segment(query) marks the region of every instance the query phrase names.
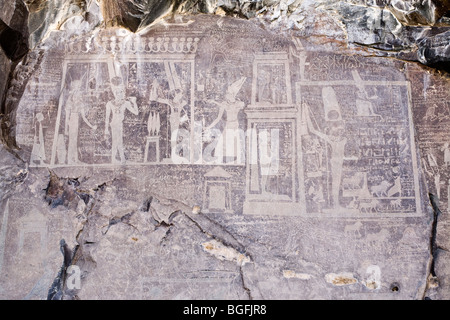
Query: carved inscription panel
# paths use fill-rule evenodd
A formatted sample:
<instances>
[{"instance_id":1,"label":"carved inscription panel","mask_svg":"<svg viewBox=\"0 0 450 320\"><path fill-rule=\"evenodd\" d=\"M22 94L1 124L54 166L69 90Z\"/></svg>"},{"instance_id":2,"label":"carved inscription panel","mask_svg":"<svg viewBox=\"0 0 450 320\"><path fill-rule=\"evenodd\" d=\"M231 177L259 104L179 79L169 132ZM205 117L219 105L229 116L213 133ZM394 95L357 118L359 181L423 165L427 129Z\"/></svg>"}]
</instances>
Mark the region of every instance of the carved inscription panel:
<instances>
[{"instance_id":1,"label":"carved inscription panel","mask_svg":"<svg viewBox=\"0 0 450 320\"><path fill-rule=\"evenodd\" d=\"M29 82L19 106L16 131L17 140L29 160L30 167L55 168L72 168L74 173L85 168L110 169L120 167L133 167L145 176L154 171L159 178L166 172L176 172L178 167L182 175L173 175L170 179L184 181L197 179L192 198L201 199L203 211L234 214L324 216L418 216L422 215L416 153L411 118L411 87L402 74L397 74L374 58L369 61L362 58L306 50L301 41L278 37L249 25L235 25L221 21L206 27L202 24L177 25L172 31L157 28L145 34L133 34L117 29L101 32L92 37L80 38L48 52L39 69Z\"/></svg>"}]
</instances>

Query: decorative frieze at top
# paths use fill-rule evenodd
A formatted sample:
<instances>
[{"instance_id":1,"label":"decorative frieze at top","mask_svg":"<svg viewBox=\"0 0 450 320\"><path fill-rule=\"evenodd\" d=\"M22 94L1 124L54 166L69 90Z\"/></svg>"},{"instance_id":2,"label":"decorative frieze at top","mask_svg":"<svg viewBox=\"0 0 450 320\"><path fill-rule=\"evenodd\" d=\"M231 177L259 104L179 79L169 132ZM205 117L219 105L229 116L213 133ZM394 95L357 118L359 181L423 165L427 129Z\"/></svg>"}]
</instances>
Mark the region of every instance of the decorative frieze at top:
<instances>
[{"instance_id":1,"label":"decorative frieze at top","mask_svg":"<svg viewBox=\"0 0 450 320\"><path fill-rule=\"evenodd\" d=\"M67 54L74 54L107 53L121 53L125 54L146 53L153 53L157 54L161 53L168 54L192 54L196 53L199 40L201 40L197 37L145 37L133 34L135 35L117 36L119 35L106 35L89 38L81 41L76 41L66 44L65 50Z\"/></svg>"}]
</instances>

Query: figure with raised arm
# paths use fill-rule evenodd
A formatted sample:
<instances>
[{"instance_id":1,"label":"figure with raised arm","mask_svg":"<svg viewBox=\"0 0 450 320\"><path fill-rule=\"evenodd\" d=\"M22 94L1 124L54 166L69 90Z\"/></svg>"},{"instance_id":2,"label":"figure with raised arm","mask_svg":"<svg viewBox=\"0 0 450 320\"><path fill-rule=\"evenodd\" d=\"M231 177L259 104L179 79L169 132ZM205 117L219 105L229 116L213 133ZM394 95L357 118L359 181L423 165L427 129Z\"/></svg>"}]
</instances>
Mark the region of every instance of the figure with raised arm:
<instances>
[{"instance_id":1,"label":"figure with raised arm","mask_svg":"<svg viewBox=\"0 0 450 320\"><path fill-rule=\"evenodd\" d=\"M303 107L307 109L305 113L306 117L307 128L310 132L329 144L331 149L330 161L331 173L331 193L333 204L333 208L340 208L339 197L340 188L342 177L342 173L345 147L348 139L344 135L344 126L342 120L334 121L330 121L330 131L328 135L316 129L311 120L309 106L303 103Z\"/></svg>"},{"instance_id":2,"label":"figure with raised arm","mask_svg":"<svg viewBox=\"0 0 450 320\"><path fill-rule=\"evenodd\" d=\"M232 141L224 141L225 149L225 156L227 157L236 158L235 162L239 163L243 162L242 150L240 132L239 130L238 113L245 108L245 103L236 99L238 93L246 79L246 77L242 77L230 85L225 95L225 100L219 102L211 100L208 100L208 102L216 104L219 108L218 116L216 118L209 126L205 128L204 132L207 132L216 126L222 119L224 113L226 112L226 120L222 134L225 139L232 139Z\"/></svg>"},{"instance_id":3,"label":"figure with raised arm","mask_svg":"<svg viewBox=\"0 0 450 320\"><path fill-rule=\"evenodd\" d=\"M190 123L187 112L185 109L187 102L183 97L183 93L181 88L176 88L170 91L174 94L173 95L172 99L161 98L158 94L159 84L157 80L154 80L152 86L149 100L153 101L167 105L169 109L168 116L170 128L168 132L167 141L177 141L178 135L178 128L186 122ZM167 152L168 152L167 157L170 153L168 145Z\"/></svg>"},{"instance_id":4,"label":"figure with raised arm","mask_svg":"<svg viewBox=\"0 0 450 320\"><path fill-rule=\"evenodd\" d=\"M136 115L140 114L138 108L136 101L136 97L132 97L126 98L125 87L120 77L115 77L111 79L111 87L114 97L115 98L106 104L105 137L106 138L111 134L112 163L118 163L116 157L118 152L119 154L121 164L126 162L124 151L123 138L123 123L125 115L125 111L127 110ZM110 134L109 127L112 129ZM110 120L111 114L112 115L111 122Z\"/></svg>"}]
</instances>

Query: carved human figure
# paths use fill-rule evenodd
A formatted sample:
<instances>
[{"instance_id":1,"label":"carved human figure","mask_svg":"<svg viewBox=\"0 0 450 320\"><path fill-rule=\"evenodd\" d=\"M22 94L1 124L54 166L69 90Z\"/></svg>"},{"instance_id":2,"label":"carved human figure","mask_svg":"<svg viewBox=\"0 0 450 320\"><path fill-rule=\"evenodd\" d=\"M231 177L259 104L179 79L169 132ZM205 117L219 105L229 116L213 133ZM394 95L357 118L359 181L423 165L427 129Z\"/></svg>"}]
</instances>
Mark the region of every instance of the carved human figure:
<instances>
[{"instance_id":1,"label":"carved human figure","mask_svg":"<svg viewBox=\"0 0 450 320\"><path fill-rule=\"evenodd\" d=\"M43 122L44 118L43 114L39 112L39 113L36 114L36 120L39 125L38 126L38 130L35 126L35 133L33 146L31 154L31 163L35 162L36 160L40 164L44 163L46 159L45 153L44 138L42 124L42 120Z\"/></svg>"},{"instance_id":2,"label":"carved human figure","mask_svg":"<svg viewBox=\"0 0 450 320\"><path fill-rule=\"evenodd\" d=\"M111 87L114 97L115 98L106 104L105 138L105 140L110 133L108 128L111 127L111 135L112 163L118 163L116 157L119 152L120 162L124 164L126 160L125 158L123 140L123 123L125 115L125 111L127 110L136 115L140 114L138 108L136 101L136 97L132 97L126 98L125 93L125 87L120 77L115 77L111 79ZM112 114L111 123L110 120L111 113Z\"/></svg>"},{"instance_id":3,"label":"carved human figure","mask_svg":"<svg viewBox=\"0 0 450 320\"><path fill-rule=\"evenodd\" d=\"M315 181L311 181L311 183L307 191L307 193L310 198L317 206L317 208L318 212L322 212L322 208L323 204L325 201L323 191L323 186L319 183L317 184L313 182Z\"/></svg>"},{"instance_id":4,"label":"carved human figure","mask_svg":"<svg viewBox=\"0 0 450 320\"><path fill-rule=\"evenodd\" d=\"M267 71L263 69L261 70L260 71L260 77L258 77L258 102L267 102L274 103L274 97L273 92L271 88L274 87L271 83L271 74Z\"/></svg>"},{"instance_id":5,"label":"carved human figure","mask_svg":"<svg viewBox=\"0 0 450 320\"><path fill-rule=\"evenodd\" d=\"M96 130L97 126L91 124L86 117L85 108L86 110L86 105L83 98L83 94L81 88L82 84L81 80L76 80L72 82L70 93L66 103L66 109L65 126L64 135L68 138L67 161L68 164L75 164L80 163L78 156L78 144L79 122L79 116L80 114L83 120L91 129Z\"/></svg>"},{"instance_id":6,"label":"carved human figure","mask_svg":"<svg viewBox=\"0 0 450 320\"><path fill-rule=\"evenodd\" d=\"M310 141L310 150L315 154L317 158L318 170L321 170L323 167L323 161L324 153L325 151L320 142L317 138L315 138Z\"/></svg>"},{"instance_id":7,"label":"carved human figure","mask_svg":"<svg viewBox=\"0 0 450 320\"><path fill-rule=\"evenodd\" d=\"M159 86L158 80L154 80L151 91L150 97L149 101L155 101L159 103L166 104L169 108L169 112L170 136L168 136L168 140L176 141L176 136L180 127L181 125L189 120L186 112L185 108L187 101L183 99L183 91L179 88L172 90L173 94L172 100L163 98L157 96L157 93ZM183 111L184 115L182 116Z\"/></svg>"},{"instance_id":8,"label":"carved human figure","mask_svg":"<svg viewBox=\"0 0 450 320\"><path fill-rule=\"evenodd\" d=\"M170 111L169 122L170 120L172 135L175 130L179 129L181 123L185 123L188 119L186 113L182 118L181 114L187 102L183 99L183 95L180 89L177 89L171 102L166 102L170 107L171 113Z\"/></svg>"},{"instance_id":9,"label":"carved human figure","mask_svg":"<svg viewBox=\"0 0 450 320\"><path fill-rule=\"evenodd\" d=\"M245 103L236 99L238 93L246 79L246 77L242 77L230 85L225 95L225 99L219 102L211 100L208 100L208 102L216 104L219 108L218 116L216 118L210 125L205 128L204 132L206 133L213 128L221 121L224 113L226 112L226 119L223 133L222 134L224 138L224 145L226 146L224 155L227 157L236 158L237 163L241 163L243 159L241 152L243 149L241 145L238 116L239 112L244 109Z\"/></svg>"},{"instance_id":10,"label":"carved human figure","mask_svg":"<svg viewBox=\"0 0 450 320\"><path fill-rule=\"evenodd\" d=\"M304 106L308 109L305 113L307 126L309 131L329 144L331 151L330 157L331 181L331 194L334 208L340 208L339 199L339 195L342 176L342 172L344 156L344 152L347 141L347 139L344 135L344 127L342 121L331 121L329 134L325 134L314 127L309 114L310 113L309 108L305 103Z\"/></svg>"},{"instance_id":11,"label":"carved human figure","mask_svg":"<svg viewBox=\"0 0 450 320\"><path fill-rule=\"evenodd\" d=\"M355 82L357 88L356 97L356 116L375 116L382 117L375 113L373 106L370 100L378 100L377 89L378 88L374 88L374 93L371 97L366 90L364 84L363 86L363 81L357 70L352 70L352 75Z\"/></svg>"},{"instance_id":12,"label":"carved human figure","mask_svg":"<svg viewBox=\"0 0 450 320\"><path fill-rule=\"evenodd\" d=\"M372 116L377 115L374 110L373 106L370 100L368 99L373 99L373 97L368 98L366 93L362 90L358 90L356 96L356 105L357 115L360 116Z\"/></svg>"}]
</instances>

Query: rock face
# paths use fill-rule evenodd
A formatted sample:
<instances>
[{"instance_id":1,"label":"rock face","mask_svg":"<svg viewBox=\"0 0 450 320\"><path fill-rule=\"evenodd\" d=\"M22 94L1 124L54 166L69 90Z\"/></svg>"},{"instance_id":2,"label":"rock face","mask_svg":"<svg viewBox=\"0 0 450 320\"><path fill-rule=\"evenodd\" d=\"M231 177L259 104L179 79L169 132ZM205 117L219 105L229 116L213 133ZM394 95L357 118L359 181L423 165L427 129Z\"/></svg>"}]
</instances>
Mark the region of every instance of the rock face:
<instances>
[{"instance_id":1,"label":"rock face","mask_svg":"<svg viewBox=\"0 0 450 320\"><path fill-rule=\"evenodd\" d=\"M3 46L2 69L11 74L0 82L5 87L2 126L4 149L1 160L0 205L0 298L9 299L448 299L448 234L450 142L450 86L448 78L418 65L416 60L445 69L448 53L445 1L370 3L322 1L54 1L10 5L9 13L27 11L26 28L14 28L4 13L4 25L27 39L30 53L13 55ZM434 26L429 36L424 35L425 26ZM18 40L6 48L22 48Z\"/></svg>"}]
</instances>

